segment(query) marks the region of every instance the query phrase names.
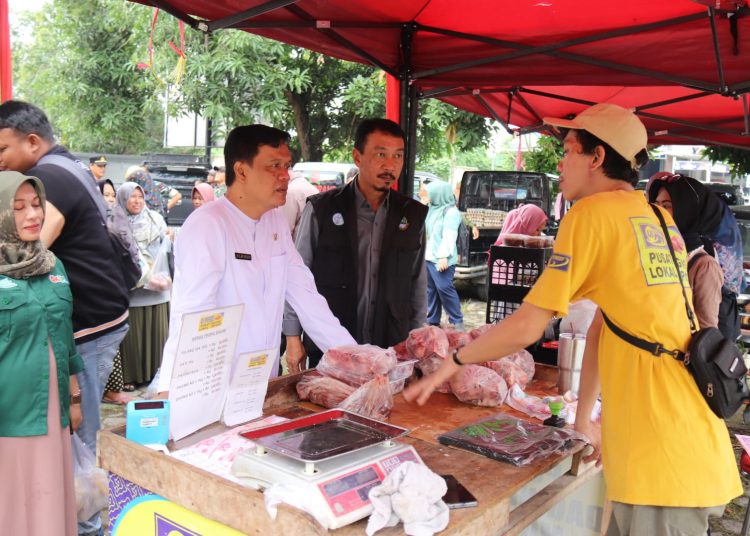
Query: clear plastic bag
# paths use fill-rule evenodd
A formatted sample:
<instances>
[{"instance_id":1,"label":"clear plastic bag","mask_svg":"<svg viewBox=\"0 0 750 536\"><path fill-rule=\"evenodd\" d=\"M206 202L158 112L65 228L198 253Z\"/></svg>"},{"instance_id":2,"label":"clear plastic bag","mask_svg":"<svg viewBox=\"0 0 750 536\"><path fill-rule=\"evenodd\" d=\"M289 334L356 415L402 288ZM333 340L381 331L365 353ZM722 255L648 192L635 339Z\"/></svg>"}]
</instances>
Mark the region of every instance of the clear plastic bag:
<instances>
[{"instance_id":1,"label":"clear plastic bag","mask_svg":"<svg viewBox=\"0 0 750 536\"><path fill-rule=\"evenodd\" d=\"M108 483L106 470L96 467L94 454L88 449L75 432L71 437L76 501L78 510L77 515L79 521L83 522L88 520L108 506Z\"/></svg>"},{"instance_id":2,"label":"clear plastic bag","mask_svg":"<svg viewBox=\"0 0 750 536\"><path fill-rule=\"evenodd\" d=\"M355 391L340 404L339 403L338 408L345 410L378 420L387 420L393 407L393 395L389 381L386 376L377 376L372 380L364 384Z\"/></svg>"},{"instance_id":3,"label":"clear plastic bag","mask_svg":"<svg viewBox=\"0 0 750 536\"><path fill-rule=\"evenodd\" d=\"M456 374L449 381L451 391L461 402L481 406L498 406L502 404L508 392L508 388L504 379L493 370L479 365L466 365Z\"/></svg>"},{"instance_id":4,"label":"clear plastic bag","mask_svg":"<svg viewBox=\"0 0 750 536\"><path fill-rule=\"evenodd\" d=\"M158 292L162 292L171 289L172 285L172 278L170 273L169 260L169 254L172 248L172 242L167 236L163 237L153 265L147 276L147 280L143 287L144 289Z\"/></svg>"},{"instance_id":5,"label":"clear plastic bag","mask_svg":"<svg viewBox=\"0 0 750 536\"><path fill-rule=\"evenodd\" d=\"M563 452L571 448L574 440L586 441L584 436L570 429L562 429L524 421L503 413L498 413L453 430L437 437L441 444L455 446L498 460L507 462L517 466L525 466L538 459L544 458L554 453Z\"/></svg>"},{"instance_id":6,"label":"clear plastic bag","mask_svg":"<svg viewBox=\"0 0 750 536\"><path fill-rule=\"evenodd\" d=\"M329 349L323 356L316 368L320 374L334 378L353 386L358 387L366 383L379 375L386 375L397 365L396 353L391 349L385 349L372 345L344 345L339 347Z\"/></svg>"}]
</instances>

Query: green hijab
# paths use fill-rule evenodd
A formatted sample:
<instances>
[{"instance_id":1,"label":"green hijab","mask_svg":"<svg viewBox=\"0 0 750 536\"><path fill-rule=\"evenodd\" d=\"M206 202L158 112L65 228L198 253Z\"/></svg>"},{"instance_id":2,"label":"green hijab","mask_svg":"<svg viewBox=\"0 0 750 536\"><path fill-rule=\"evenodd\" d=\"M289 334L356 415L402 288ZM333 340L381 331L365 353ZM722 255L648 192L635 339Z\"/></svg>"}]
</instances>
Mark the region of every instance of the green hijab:
<instances>
[{"instance_id":1,"label":"green hijab","mask_svg":"<svg viewBox=\"0 0 750 536\"><path fill-rule=\"evenodd\" d=\"M29 243L21 240L16 227L13 205L14 198L19 187L25 182L30 182L35 189L41 201L42 207L45 207L46 198L43 185L38 178L26 176L14 171L0 171L0 274L15 279L23 279L49 273L54 266L56 261L55 256L45 248L40 239Z\"/></svg>"},{"instance_id":2,"label":"green hijab","mask_svg":"<svg viewBox=\"0 0 750 536\"><path fill-rule=\"evenodd\" d=\"M429 183L424 187L429 198L429 208L426 220L426 230L431 231L436 223L443 218L448 209L456 206L456 200L451 187L447 182L436 180Z\"/></svg>"}]
</instances>

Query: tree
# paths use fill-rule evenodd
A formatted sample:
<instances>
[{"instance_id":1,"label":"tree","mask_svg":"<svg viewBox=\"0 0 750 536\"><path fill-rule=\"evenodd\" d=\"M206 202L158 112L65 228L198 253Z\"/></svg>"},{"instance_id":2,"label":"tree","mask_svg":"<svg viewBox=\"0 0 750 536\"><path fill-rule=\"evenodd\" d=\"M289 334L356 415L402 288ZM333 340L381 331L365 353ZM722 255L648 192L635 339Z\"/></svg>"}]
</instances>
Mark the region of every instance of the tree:
<instances>
[{"instance_id":1,"label":"tree","mask_svg":"<svg viewBox=\"0 0 750 536\"><path fill-rule=\"evenodd\" d=\"M535 147L524 155L525 170L529 171L533 171L554 174L558 173L557 166L563 156L563 149L561 141L553 136L544 135L539 138Z\"/></svg>"},{"instance_id":2,"label":"tree","mask_svg":"<svg viewBox=\"0 0 750 536\"><path fill-rule=\"evenodd\" d=\"M733 180L744 175L750 174L750 150L730 147L716 146L706 147L702 152L702 156L708 158L713 163L721 162L729 165L731 176Z\"/></svg>"}]
</instances>

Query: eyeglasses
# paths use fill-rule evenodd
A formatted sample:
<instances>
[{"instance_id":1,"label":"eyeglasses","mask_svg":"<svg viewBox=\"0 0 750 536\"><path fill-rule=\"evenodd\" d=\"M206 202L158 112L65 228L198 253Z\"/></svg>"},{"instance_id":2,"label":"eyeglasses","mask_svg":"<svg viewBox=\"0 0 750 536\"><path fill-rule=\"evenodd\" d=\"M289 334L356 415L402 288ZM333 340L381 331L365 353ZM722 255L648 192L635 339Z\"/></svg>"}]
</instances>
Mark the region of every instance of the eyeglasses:
<instances>
[{"instance_id":1,"label":"eyeglasses","mask_svg":"<svg viewBox=\"0 0 750 536\"><path fill-rule=\"evenodd\" d=\"M674 174L663 172L664 173L659 173L652 176L646 190L650 192L650 188L658 181L662 181L668 184L672 184L683 178L683 176L679 174ZM685 179L684 183L685 182L695 195L697 200L701 200L697 192L689 181Z\"/></svg>"}]
</instances>

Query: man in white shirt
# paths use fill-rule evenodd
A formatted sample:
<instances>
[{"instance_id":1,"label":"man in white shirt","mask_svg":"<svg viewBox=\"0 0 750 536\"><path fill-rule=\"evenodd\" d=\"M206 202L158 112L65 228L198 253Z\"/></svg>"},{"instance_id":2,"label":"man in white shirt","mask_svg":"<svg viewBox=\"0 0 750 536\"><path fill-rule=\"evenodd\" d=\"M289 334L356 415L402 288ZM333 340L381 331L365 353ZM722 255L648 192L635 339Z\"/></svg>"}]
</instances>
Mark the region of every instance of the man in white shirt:
<instances>
[{"instance_id":1,"label":"man in white shirt","mask_svg":"<svg viewBox=\"0 0 750 536\"><path fill-rule=\"evenodd\" d=\"M297 224L298 224L307 199L310 196L319 193L319 190L308 181L300 172L294 171L290 171L290 181L288 187L287 198L282 210L288 222L293 239L294 238Z\"/></svg>"},{"instance_id":2,"label":"man in white shirt","mask_svg":"<svg viewBox=\"0 0 750 536\"><path fill-rule=\"evenodd\" d=\"M159 392L168 391L183 314L242 303L245 309L235 354L278 348L285 300L295 309L307 333L324 351L331 347L356 343L331 312L324 298L318 294L313 277L295 248L287 222L281 210L275 210L286 201L291 159L287 132L263 125L240 126L230 132L225 143L226 183L228 188L225 196L193 212L182 227L175 244L175 268L169 337L165 346L162 367L156 387ZM274 365L271 376L276 376L278 367Z\"/></svg>"}]
</instances>

